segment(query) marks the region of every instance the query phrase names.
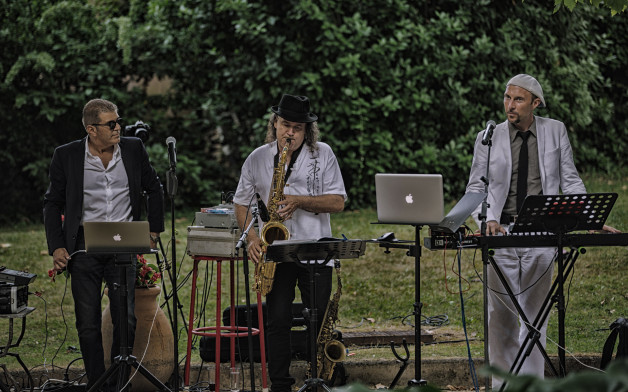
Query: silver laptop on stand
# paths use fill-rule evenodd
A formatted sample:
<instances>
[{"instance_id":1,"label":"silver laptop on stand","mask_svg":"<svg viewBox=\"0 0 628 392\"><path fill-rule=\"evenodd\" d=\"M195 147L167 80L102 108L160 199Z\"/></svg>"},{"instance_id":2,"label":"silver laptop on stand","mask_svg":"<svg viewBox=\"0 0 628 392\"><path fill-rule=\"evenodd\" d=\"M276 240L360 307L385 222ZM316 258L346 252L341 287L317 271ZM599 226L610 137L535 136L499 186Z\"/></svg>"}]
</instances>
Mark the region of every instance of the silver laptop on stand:
<instances>
[{"instance_id":1,"label":"silver laptop on stand","mask_svg":"<svg viewBox=\"0 0 628 392\"><path fill-rule=\"evenodd\" d=\"M376 198L378 223L393 224L426 225L439 223L443 219L444 213L443 180L441 174L398 174L380 173L375 175Z\"/></svg>"},{"instance_id":2,"label":"silver laptop on stand","mask_svg":"<svg viewBox=\"0 0 628 392\"><path fill-rule=\"evenodd\" d=\"M86 253L104 253L108 254L125 253L134 253L138 254L151 253L149 223L146 221L131 221L127 222L83 222L84 230Z\"/></svg>"}]
</instances>

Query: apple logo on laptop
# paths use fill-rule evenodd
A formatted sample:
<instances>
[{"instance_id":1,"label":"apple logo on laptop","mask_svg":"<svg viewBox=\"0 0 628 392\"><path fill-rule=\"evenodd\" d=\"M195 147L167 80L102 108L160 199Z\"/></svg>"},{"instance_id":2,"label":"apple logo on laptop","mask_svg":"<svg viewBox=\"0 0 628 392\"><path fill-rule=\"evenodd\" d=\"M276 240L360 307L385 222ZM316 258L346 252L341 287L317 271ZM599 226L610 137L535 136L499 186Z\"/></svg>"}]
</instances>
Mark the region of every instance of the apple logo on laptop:
<instances>
[{"instance_id":1,"label":"apple logo on laptop","mask_svg":"<svg viewBox=\"0 0 628 392\"><path fill-rule=\"evenodd\" d=\"M120 234L117 234L113 236L114 241L121 241L122 239Z\"/></svg>"},{"instance_id":2,"label":"apple logo on laptop","mask_svg":"<svg viewBox=\"0 0 628 392\"><path fill-rule=\"evenodd\" d=\"M406 196L405 195L405 199L406 203L411 204L413 203L413 198L411 193Z\"/></svg>"}]
</instances>

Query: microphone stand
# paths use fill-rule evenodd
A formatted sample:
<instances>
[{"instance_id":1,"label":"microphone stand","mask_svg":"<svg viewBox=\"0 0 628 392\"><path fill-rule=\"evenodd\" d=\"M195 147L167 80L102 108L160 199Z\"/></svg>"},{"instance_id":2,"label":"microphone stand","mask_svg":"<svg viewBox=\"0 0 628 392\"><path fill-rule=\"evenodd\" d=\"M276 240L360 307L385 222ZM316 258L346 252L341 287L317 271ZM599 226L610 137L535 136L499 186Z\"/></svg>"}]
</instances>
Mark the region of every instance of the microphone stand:
<instances>
[{"instance_id":1,"label":"microphone stand","mask_svg":"<svg viewBox=\"0 0 628 392\"><path fill-rule=\"evenodd\" d=\"M179 391L178 340L178 325L177 318L178 300L177 289L176 253L175 220L175 204L174 199L176 195L178 184L176 174L176 163L171 160L170 165L170 169L167 174L167 191L171 201L171 233L172 255L171 257L172 263L173 309L174 307L173 318L174 352L174 391L177 392Z\"/></svg>"},{"instance_id":2,"label":"microphone stand","mask_svg":"<svg viewBox=\"0 0 628 392\"><path fill-rule=\"evenodd\" d=\"M252 218L248 226L244 232L243 232L238 241L235 248L236 252L236 256L238 255L239 251L243 246L248 233L254 225L257 220L258 216L258 208L256 207L251 207L251 212Z\"/></svg>"},{"instance_id":3,"label":"microphone stand","mask_svg":"<svg viewBox=\"0 0 628 392\"><path fill-rule=\"evenodd\" d=\"M251 391L255 392L255 375L254 370L253 347L252 322L251 303L249 284L248 253L246 248L244 248L243 255L243 272L245 280L245 291L247 324L247 333L248 349L250 368L250 381ZM247 228L240 237L235 247L236 259L239 257L239 251L243 246L248 233L254 225L258 218L258 208L252 206L251 211L252 218ZM258 317L258 327L263 332L263 319ZM261 298L258 294L258 310L262 305ZM260 344L260 350L264 350L264 346Z\"/></svg>"},{"instance_id":4,"label":"microphone stand","mask_svg":"<svg viewBox=\"0 0 628 392\"><path fill-rule=\"evenodd\" d=\"M488 305L488 272L489 254L488 245L484 245L482 248L483 274L483 295L484 317L484 353L485 365L488 365L490 360L489 355L489 347L488 343L489 339L488 312L487 313ZM489 173L490 163L490 159L492 144L492 139L489 138L486 145L488 149L486 165L486 174L481 179L485 186L484 188L485 194L481 206L481 211L478 217L481 223L480 232L481 236L486 236L487 226L487 210L490 206L488 203ZM485 379L485 388L488 392L490 388L490 380L488 376Z\"/></svg>"},{"instance_id":5,"label":"microphone stand","mask_svg":"<svg viewBox=\"0 0 628 392\"><path fill-rule=\"evenodd\" d=\"M168 316L169 320L171 320L171 325L173 319L172 312L179 311L182 321L184 325L184 328L187 332L188 328L187 321L186 321L182 306L180 306L171 310L170 304L167 302L174 296L174 292L177 290L175 286L170 294L166 291L165 280L166 279L162 278L162 282L164 283L163 297L163 303L167 306ZM171 282L174 282L171 269L171 265L164 250L163 243L159 237L158 242L163 259L163 271L167 272Z\"/></svg>"},{"instance_id":6,"label":"microphone stand","mask_svg":"<svg viewBox=\"0 0 628 392\"><path fill-rule=\"evenodd\" d=\"M166 270L170 277L171 282L172 280L172 276L170 273L170 266L166 255L164 251L163 245L160 237L157 237L157 243L160 251L156 253L157 264L159 268L160 273L162 273L162 283L164 296L166 300L165 303L167 310L169 320L172 320L172 314L170 306L167 301L168 297L167 292L165 279L163 279L163 274ZM160 252L162 254L163 260L159 257Z\"/></svg>"},{"instance_id":7,"label":"microphone stand","mask_svg":"<svg viewBox=\"0 0 628 392\"><path fill-rule=\"evenodd\" d=\"M171 283L172 281L172 277L168 260L167 256L164 249L161 237L157 237L156 245L158 246L158 250L155 254L158 268L163 277L164 270L168 272ZM172 320L172 315L171 311L170 306L167 301L168 301L170 297L167 293L166 282L164 278L162 278L162 292L164 295L164 302L166 306L169 320ZM145 198L145 204L147 213L149 209L148 201L146 198L146 193L144 190L143 195L144 200ZM161 253L163 260L159 257ZM161 307L162 305L158 305Z\"/></svg>"}]
</instances>

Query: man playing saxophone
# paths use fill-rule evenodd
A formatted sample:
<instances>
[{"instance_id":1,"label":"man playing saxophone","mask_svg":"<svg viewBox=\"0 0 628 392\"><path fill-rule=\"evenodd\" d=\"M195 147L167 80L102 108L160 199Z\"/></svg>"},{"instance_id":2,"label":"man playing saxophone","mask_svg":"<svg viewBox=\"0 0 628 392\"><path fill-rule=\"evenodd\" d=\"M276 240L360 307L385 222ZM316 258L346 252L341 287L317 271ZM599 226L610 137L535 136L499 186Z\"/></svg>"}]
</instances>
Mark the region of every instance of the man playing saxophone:
<instances>
[{"instance_id":1,"label":"man playing saxophone","mask_svg":"<svg viewBox=\"0 0 628 392\"><path fill-rule=\"evenodd\" d=\"M246 228L251 219L249 206L256 203L255 194L259 194L276 220L271 219L273 225L284 226L291 239L317 239L331 236L330 213L342 211L347 196L338 162L330 146L318 141L319 132L316 115L310 111L309 98L285 94L281 99L279 105L271 107L272 112L267 127L266 143L253 151L247 158L241 170L241 175L234 199L236 217L241 228ZM291 350L290 335L292 324L292 303L295 298L295 288L297 284L301 293L301 299L304 304L310 304L310 297L308 269L293 263L277 263L274 270L274 282L270 291L266 294L267 316L268 368L272 392L289 392L295 381L290 375ZM315 304L319 315L324 314L331 293L333 265L333 259L328 265L318 269ZM254 230L250 230L247 239L247 250L249 258L256 264L264 262L263 242ZM272 189L280 183L283 189ZM264 223L260 221L259 226L262 233ZM277 168L282 162L286 166ZM284 176L279 182L277 176ZM276 201L278 193L281 197Z\"/></svg>"}]
</instances>

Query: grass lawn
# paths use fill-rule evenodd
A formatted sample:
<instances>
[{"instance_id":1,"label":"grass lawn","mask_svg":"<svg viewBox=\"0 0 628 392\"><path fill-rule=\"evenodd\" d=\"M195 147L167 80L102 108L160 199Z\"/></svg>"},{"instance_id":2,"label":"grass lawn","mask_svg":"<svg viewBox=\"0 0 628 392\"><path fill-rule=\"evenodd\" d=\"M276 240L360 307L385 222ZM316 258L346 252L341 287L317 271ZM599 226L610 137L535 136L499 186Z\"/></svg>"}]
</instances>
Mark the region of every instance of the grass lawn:
<instances>
[{"instance_id":1,"label":"grass lawn","mask_svg":"<svg viewBox=\"0 0 628 392\"><path fill-rule=\"evenodd\" d=\"M47 255L45 236L42 223L0 228L0 264L10 269L30 271L39 275L29 288L32 293L41 293L41 297L29 296L29 305L38 308L28 316L26 335L18 351L29 368L54 365L64 367L80 356L78 340L74 326L73 303L68 282L61 276L52 284L46 271L52 266L51 257ZM393 249L387 254L375 244L367 244L366 254L358 259L344 260L342 264L343 294L340 300L339 328L342 332L400 329L412 329L414 294L414 258L408 257L403 249ZM566 344L569 352L599 354L608 335L608 326L619 317L628 317L628 247L623 247L589 248L576 262L574 277L567 282ZM431 252L423 247L420 267L422 312L424 319L435 323L447 319L447 325L441 327L434 325L423 327L434 332L438 343L421 348L423 357L466 357L466 344L458 341L463 338L460 296L458 292L457 263L454 252ZM465 250L461 257L463 298L472 355L477 358L483 358L483 324L481 272L482 264L479 252ZM332 218L333 236L354 239L375 239L385 232L394 231L398 239L414 239L412 227L370 224L377 220L373 208L336 214ZM187 335L182 318L188 319L189 311L191 258L185 254L187 228L192 222L195 209L176 213L176 242L179 297L182 307L179 316L179 354L185 356ZM584 179L590 192L618 192L619 198L607 223L624 231L628 230L628 174L611 178L585 174ZM214 299L215 271L214 264L201 263L198 282L199 286L196 315L197 325L215 325L215 304ZM349 347L353 358L394 358L389 349ZM557 318L555 308L550 318L549 337L557 342ZM167 254L170 259L170 220L162 237ZM243 280L240 262L237 303L244 303ZM8 321L3 319L0 323L0 337L7 337ZM13 359L8 358L4 361L11 370L20 367ZM548 353L557 353L556 344L548 341ZM165 285L168 292L172 286L172 281L166 272ZM191 361L201 362L196 349ZM424 228L422 238L428 234Z\"/></svg>"}]
</instances>

